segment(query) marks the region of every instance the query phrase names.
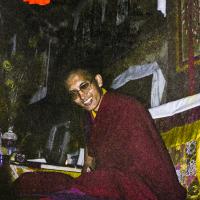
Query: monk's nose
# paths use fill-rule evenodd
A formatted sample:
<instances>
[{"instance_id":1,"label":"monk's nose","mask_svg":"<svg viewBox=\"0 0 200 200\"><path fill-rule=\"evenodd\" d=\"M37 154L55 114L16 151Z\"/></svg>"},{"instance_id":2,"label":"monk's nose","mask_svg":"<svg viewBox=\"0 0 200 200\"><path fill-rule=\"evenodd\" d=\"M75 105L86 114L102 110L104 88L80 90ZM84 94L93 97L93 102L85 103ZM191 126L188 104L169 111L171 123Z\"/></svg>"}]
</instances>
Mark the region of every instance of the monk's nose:
<instances>
[{"instance_id":1,"label":"monk's nose","mask_svg":"<svg viewBox=\"0 0 200 200\"><path fill-rule=\"evenodd\" d=\"M80 90L79 92L79 96L82 101L85 97L85 93Z\"/></svg>"}]
</instances>

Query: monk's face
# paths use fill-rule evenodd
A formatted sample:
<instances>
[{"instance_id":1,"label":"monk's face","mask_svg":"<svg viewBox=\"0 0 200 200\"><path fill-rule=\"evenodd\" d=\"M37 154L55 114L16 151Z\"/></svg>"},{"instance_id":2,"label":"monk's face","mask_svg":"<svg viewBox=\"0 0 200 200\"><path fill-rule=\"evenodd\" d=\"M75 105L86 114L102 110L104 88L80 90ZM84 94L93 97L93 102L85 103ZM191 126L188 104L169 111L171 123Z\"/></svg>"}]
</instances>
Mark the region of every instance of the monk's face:
<instances>
[{"instance_id":1,"label":"monk's face","mask_svg":"<svg viewBox=\"0 0 200 200\"><path fill-rule=\"evenodd\" d=\"M85 110L90 111L95 110L93 111L98 111L101 101L103 96L102 95L101 86L102 88L102 78L100 74L97 74L94 78L89 80L89 78L84 75L80 72L74 72L66 79L65 83L73 102L85 109Z\"/></svg>"}]
</instances>

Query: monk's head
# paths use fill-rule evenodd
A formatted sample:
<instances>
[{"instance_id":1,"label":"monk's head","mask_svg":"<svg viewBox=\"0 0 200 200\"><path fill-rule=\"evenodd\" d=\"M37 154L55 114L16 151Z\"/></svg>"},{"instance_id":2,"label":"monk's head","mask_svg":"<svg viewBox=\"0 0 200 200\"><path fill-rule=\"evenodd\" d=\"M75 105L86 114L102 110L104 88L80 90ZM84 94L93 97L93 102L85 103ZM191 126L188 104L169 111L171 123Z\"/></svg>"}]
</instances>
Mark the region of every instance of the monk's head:
<instances>
[{"instance_id":1,"label":"monk's head","mask_svg":"<svg viewBox=\"0 0 200 200\"><path fill-rule=\"evenodd\" d=\"M70 71L65 78L65 86L69 93L71 97L72 101L83 108L88 111L98 111L102 98L103 97L101 88L103 84L102 76L99 74L95 74L88 70L86 69L78 68Z\"/></svg>"}]
</instances>

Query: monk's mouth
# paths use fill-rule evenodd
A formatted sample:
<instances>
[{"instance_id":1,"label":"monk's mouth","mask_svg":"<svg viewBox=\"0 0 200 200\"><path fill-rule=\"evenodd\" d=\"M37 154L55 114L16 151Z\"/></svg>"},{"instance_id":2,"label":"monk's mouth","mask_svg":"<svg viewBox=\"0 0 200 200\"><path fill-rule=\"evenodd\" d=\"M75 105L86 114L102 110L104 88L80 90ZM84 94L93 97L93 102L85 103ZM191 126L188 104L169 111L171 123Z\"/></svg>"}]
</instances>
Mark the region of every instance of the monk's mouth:
<instances>
[{"instance_id":1,"label":"monk's mouth","mask_svg":"<svg viewBox=\"0 0 200 200\"><path fill-rule=\"evenodd\" d=\"M89 98L85 101L82 103L86 106L89 106L92 102L92 97Z\"/></svg>"}]
</instances>

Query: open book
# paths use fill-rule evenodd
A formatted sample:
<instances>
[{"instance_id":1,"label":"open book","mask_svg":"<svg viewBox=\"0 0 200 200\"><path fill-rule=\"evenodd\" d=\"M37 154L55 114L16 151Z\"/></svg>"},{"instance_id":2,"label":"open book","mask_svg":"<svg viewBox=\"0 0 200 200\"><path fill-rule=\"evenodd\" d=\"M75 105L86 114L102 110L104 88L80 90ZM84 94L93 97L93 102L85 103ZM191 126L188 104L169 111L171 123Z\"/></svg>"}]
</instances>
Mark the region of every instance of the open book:
<instances>
[{"instance_id":1,"label":"open book","mask_svg":"<svg viewBox=\"0 0 200 200\"><path fill-rule=\"evenodd\" d=\"M59 165L55 165L49 164L47 163L45 158L33 159L29 159L25 162L10 161L10 167L12 170L11 174L12 172L13 180L14 180L19 177L20 174L27 172L40 171L44 171L59 172L67 174L75 178L79 176L80 176L81 172L82 172L82 168L84 164L84 149L80 147L78 159L76 165L70 166L72 165L62 165L64 166Z\"/></svg>"},{"instance_id":2,"label":"open book","mask_svg":"<svg viewBox=\"0 0 200 200\"><path fill-rule=\"evenodd\" d=\"M72 166L73 165L67 165L65 166L48 164L44 158L40 159L28 159L27 161L28 163L33 165L33 163L40 163L39 167L42 169L60 170L65 171L77 172L81 172L82 170L82 168L84 164L84 148L80 148L77 162L76 164Z\"/></svg>"}]
</instances>

